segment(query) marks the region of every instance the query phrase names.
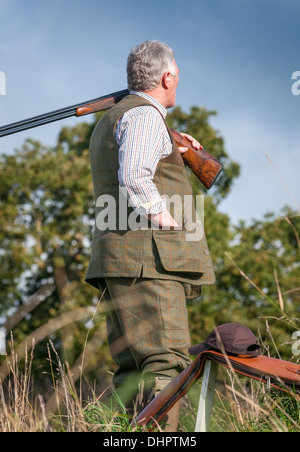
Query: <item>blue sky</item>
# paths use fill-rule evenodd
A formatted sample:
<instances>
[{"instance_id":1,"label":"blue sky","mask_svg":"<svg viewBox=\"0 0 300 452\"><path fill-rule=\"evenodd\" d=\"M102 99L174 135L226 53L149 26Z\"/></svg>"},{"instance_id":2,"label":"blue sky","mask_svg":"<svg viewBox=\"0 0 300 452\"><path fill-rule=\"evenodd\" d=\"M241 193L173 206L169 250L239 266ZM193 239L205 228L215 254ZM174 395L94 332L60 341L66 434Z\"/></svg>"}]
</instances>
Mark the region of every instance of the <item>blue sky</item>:
<instances>
[{"instance_id":1,"label":"blue sky","mask_svg":"<svg viewBox=\"0 0 300 452\"><path fill-rule=\"evenodd\" d=\"M300 70L300 2L296 0L167 0L136 1L67 0L0 0L0 70L6 74L6 95L0 96L0 126L126 88L126 59L131 46L148 39L157 39L166 42L174 49L177 63L181 70L176 103L186 110L195 105L218 111L218 116L211 118L211 123L224 138L226 150L232 158L241 164L242 172L227 199L221 204L220 209L230 215L233 221L259 219L269 210L279 214L284 204L299 210L300 198L299 170L300 166L300 97L292 94L292 73ZM38 140L47 145L53 145L62 125L75 125L80 119L72 118L63 121L0 139L0 153L11 153L14 148L19 148L28 136ZM263 153L268 154L280 175L273 168Z\"/></svg>"}]
</instances>

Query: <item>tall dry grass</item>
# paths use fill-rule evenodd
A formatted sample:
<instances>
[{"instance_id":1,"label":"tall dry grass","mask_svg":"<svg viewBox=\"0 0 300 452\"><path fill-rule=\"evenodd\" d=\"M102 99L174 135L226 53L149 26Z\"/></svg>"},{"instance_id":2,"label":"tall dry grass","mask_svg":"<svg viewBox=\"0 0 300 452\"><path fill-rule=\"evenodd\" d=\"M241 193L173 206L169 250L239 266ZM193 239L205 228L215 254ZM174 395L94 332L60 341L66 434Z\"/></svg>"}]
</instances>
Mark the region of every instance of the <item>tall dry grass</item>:
<instances>
[{"instance_id":1,"label":"tall dry grass","mask_svg":"<svg viewBox=\"0 0 300 452\"><path fill-rule=\"evenodd\" d=\"M11 353L5 360L9 371L7 376L0 381L0 432L132 432L130 425L132 418L127 412L121 401L117 410L114 405L102 403L102 395L92 394L89 400L84 401L82 395L77 392L68 364L62 362L50 340L47 347L49 370L52 380L52 395L56 402L55 408L50 411L47 403L42 394L35 392L33 372L34 345L29 352L25 350L22 364L12 346ZM300 432L300 407L299 398L293 392L289 394L272 389L262 383L242 377L234 372L220 366L211 423L211 430L223 432ZM185 396L182 402L180 423L179 430L183 432L194 432L198 400L201 381L194 384L187 397Z\"/></svg>"}]
</instances>

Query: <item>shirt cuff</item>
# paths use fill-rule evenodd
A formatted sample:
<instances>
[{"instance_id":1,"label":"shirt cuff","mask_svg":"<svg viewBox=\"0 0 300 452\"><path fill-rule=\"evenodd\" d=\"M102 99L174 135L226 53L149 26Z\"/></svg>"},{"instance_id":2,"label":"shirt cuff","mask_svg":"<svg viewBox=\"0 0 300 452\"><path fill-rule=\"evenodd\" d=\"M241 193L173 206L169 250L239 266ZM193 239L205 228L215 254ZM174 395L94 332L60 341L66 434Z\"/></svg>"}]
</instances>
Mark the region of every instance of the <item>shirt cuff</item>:
<instances>
[{"instance_id":1,"label":"shirt cuff","mask_svg":"<svg viewBox=\"0 0 300 452\"><path fill-rule=\"evenodd\" d=\"M135 208L135 210L138 214L142 215L153 214L158 214L165 210L166 210L166 199L162 198L158 199L155 199L143 204L137 208Z\"/></svg>"}]
</instances>

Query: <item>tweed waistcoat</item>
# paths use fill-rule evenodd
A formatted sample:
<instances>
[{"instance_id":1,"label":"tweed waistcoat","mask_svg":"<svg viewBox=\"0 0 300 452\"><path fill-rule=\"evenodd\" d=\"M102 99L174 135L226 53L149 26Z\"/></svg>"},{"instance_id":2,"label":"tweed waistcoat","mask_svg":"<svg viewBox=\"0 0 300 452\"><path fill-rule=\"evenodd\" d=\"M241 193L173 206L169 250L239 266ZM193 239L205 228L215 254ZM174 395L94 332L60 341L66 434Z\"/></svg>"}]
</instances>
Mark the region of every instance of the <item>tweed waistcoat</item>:
<instances>
[{"instance_id":1,"label":"tweed waistcoat","mask_svg":"<svg viewBox=\"0 0 300 452\"><path fill-rule=\"evenodd\" d=\"M132 108L147 105L155 108L152 104L139 96L129 95L109 110L97 124L90 139L90 162L93 180L95 200L95 224L92 241L91 258L85 279L89 284L98 287L95 279L109 277L134 277L172 279L195 285L211 284L215 282L214 271L202 225L197 224L194 231L185 229L187 222L187 214L194 221L196 217L192 188L181 155L166 123L173 145L172 153L159 161L153 180L160 195L171 201L167 204L170 212L183 228L178 230L153 229L153 225L144 217L138 216L128 203L126 196L119 188L118 174L119 164L118 154L119 148L114 135L117 122L125 112ZM196 240L195 230L200 238Z\"/></svg>"}]
</instances>

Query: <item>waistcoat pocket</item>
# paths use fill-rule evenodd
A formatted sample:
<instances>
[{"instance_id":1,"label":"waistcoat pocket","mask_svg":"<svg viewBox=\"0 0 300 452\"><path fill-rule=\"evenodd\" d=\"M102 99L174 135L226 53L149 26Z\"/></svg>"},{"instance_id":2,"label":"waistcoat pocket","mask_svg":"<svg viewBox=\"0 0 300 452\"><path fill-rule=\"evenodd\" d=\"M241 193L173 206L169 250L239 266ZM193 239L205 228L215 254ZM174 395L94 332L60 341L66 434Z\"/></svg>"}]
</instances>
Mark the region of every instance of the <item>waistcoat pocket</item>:
<instances>
[{"instance_id":1,"label":"waistcoat pocket","mask_svg":"<svg viewBox=\"0 0 300 452\"><path fill-rule=\"evenodd\" d=\"M205 255L201 242L186 241L186 231L178 230L153 230L153 236L157 249L162 266L166 271L175 272L183 272L198 275L205 272L205 262L203 262L203 258Z\"/></svg>"}]
</instances>

